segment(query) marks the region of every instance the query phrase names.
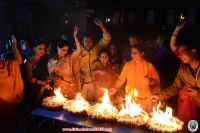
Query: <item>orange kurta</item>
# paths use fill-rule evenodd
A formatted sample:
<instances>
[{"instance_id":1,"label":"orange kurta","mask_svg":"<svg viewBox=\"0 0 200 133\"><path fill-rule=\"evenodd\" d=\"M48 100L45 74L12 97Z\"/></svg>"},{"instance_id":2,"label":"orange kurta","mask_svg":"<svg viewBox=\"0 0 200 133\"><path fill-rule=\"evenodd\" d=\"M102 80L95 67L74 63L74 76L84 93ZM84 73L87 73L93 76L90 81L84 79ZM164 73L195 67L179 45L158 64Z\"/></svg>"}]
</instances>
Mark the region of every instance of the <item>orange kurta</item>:
<instances>
[{"instance_id":1,"label":"orange kurta","mask_svg":"<svg viewBox=\"0 0 200 133\"><path fill-rule=\"evenodd\" d=\"M120 88L126 81L126 86L130 86L125 89L125 93L127 94L131 92L135 87L138 91L138 97L141 98L147 98L152 94L158 94L160 90L160 81L159 76L156 70L152 64L143 59L140 63L137 64L132 61L127 62L123 68L123 69L118 79L115 84L115 88ZM139 98L136 102L140 103L145 110L149 112L152 110L152 105L150 101L151 100L139 100ZM146 83L145 78L147 75L149 78L154 79L155 84L152 86L150 86Z\"/></svg>"}]
</instances>

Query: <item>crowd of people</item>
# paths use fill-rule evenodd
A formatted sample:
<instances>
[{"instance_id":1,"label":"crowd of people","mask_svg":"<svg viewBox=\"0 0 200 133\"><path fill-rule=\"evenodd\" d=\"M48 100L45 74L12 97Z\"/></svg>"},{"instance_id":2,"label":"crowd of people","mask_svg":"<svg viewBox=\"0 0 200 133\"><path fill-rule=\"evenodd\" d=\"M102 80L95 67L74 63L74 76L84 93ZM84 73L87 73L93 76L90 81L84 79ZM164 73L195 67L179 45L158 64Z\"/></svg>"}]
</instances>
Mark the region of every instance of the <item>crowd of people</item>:
<instances>
[{"instance_id":1,"label":"crowd of people","mask_svg":"<svg viewBox=\"0 0 200 133\"><path fill-rule=\"evenodd\" d=\"M177 26L171 36L170 45L171 50L181 63L178 72L172 85L163 89L161 80L167 71L160 71L157 65L162 62L161 58L165 53L167 48L160 35L154 40L158 47L155 54L155 58L149 55L153 49L147 49L147 45L140 36L133 34L129 36L129 44L121 51L115 43L111 43L111 35L104 25L100 20L96 19L93 21L102 31L102 37L95 45L93 36L85 33L81 42L78 37L79 29L76 25L73 32L76 48L74 51L66 40L59 40L56 45L51 44L47 46L46 42L40 39L34 42L32 47L28 46L28 42L23 40L18 43L16 37L12 35L10 40L6 40L1 49L0 54L1 59L0 64L0 117L6 120L17 112L17 105L24 101L29 111L40 107L43 98L52 94L54 89L60 88L63 95L69 99L74 99L77 93L81 93L86 100L99 102L104 93L102 88L107 88L112 101L116 106L120 106L126 94L132 93L133 89L137 88L138 96L142 99L137 101L143 108L146 112L151 112L154 105L160 100L162 101L167 100L174 96L178 95L178 110L177 114L180 119L186 122L192 119L199 119L198 113L200 108L200 62L199 49L194 45L187 43L180 43L176 40L179 33L184 27L185 23ZM170 69L170 64L167 65L164 69ZM12 52L8 51L8 47L12 47ZM141 98L148 98L152 100L144 100Z\"/></svg>"}]
</instances>

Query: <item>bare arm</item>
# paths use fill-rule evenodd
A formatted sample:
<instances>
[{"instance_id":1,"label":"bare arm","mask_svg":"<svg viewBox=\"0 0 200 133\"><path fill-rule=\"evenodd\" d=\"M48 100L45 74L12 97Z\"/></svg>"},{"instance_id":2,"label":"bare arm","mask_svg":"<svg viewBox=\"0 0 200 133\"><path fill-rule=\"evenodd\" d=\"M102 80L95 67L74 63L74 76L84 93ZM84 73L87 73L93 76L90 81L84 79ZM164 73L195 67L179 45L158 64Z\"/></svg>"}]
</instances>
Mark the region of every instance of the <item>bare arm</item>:
<instances>
[{"instance_id":1,"label":"bare arm","mask_svg":"<svg viewBox=\"0 0 200 133\"><path fill-rule=\"evenodd\" d=\"M102 47L107 47L111 39L111 35L110 34L106 28L100 20L96 19L94 19L94 23L102 30L103 34L103 38L98 42L97 47L101 47L99 49Z\"/></svg>"},{"instance_id":2,"label":"bare arm","mask_svg":"<svg viewBox=\"0 0 200 133\"><path fill-rule=\"evenodd\" d=\"M171 50L174 52L177 48L176 44L177 40L177 38L178 34L182 28L183 28L186 23L185 21L183 24L179 26L177 25L171 37L170 44Z\"/></svg>"},{"instance_id":3,"label":"bare arm","mask_svg":"<svg viewBox=\"0 0 200 133\"><path fill-rule=\"evenodd\" d=\"M81 44L78 38L78 35L79 29L76 25L74 28L74 38L76 46L76 50L72 53L72 59L78 56L81 52Z\"/></svg>"},{"instance_id":4,"label":"bare arm","mask_svg":"<svg viewBox=\"0 0 200 133\"><path fill-rule=\"evenodd\" d=\"M159 75L157 71L153 65L151 63L150 65L150 78L152 79L151 92L151 93L155 95L155 94L159 94L160 90L160 80Z\"/></svg>"},{"instance_id":5,"label":"bare arm","mask_svg":"<svg viewBox=\"0 0 200 133\"><path fill-rule=\"evenodd\" d=\"M184 84L183 80L181 79L183 78L182 73L183 73L182 70L183 72L182 67L181 65L179 68L179 70L176 77L174 82L173 85L172 85L166 89L162 90L160 93L160 100L167 99L168 99L178 94L179 91L183 88Z\"/></svg>"},{"instance_id":6,"label":"bare arm","mask_svg":"<svg viewBox=\"0 0 200 133\"><path fill-rule=\"evenodd\" d=\"M17 47L17 41L14 35L10 37L12 38L12 39L10 43L12 43L12 47L14 51L15 59L20 65L23 61L22 57Z\"/></svg>"}]
</instances>

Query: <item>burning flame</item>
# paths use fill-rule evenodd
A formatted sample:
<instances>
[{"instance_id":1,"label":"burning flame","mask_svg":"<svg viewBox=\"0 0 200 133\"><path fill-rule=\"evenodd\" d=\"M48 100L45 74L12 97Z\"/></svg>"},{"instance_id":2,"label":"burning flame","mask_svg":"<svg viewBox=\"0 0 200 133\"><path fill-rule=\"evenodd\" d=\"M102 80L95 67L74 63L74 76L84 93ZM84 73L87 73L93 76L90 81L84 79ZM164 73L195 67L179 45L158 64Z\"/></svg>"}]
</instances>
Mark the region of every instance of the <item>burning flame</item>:
<instances>
[{"instance_id":1,"label":"burning flame","mask_svg":"<svg viewBox=\"0 0 200 133\"><path fill-rule=\"evenodd\" d=\"M127 96L126 94L125 100L126 98L125 104L122 104L122 108L118 114L117 116L117 120L122 123L132 124L137 125L142 125L146 124L149 119L149 116L147 112L146 112L142 109L140 104L138 104L134 101L138 96L138 92L136 88L133 90L132 88L129 92ZM134 93L134 98L132 101L132 97Z\"/></svg>"},{"instance_id":2,"label":"burning flame","mask_svg":"<svg viewBox=\"0 0 200 133\"><path fill-rule=\"evenodd\" d=\"M79 93L75 96L77 97L73 100L69 100L64 104L63 109L69 111L69 112L78 113L82 113L87 110L90 106L90 104L86 101L84 99L81 95L81 93Z\"/></svg>"},{"instance_id":3,"label":"burning flame","mask_svg":"<svg viewBox=\"0 0 200 133\"><path fill-rule=\"evenodd\" d=\"M141 113L142 109L140 106L140 104L136 104L134 100L132 100L132 93L133 91L126 96L126 100L125 104L126 105L122 104L122 108L119 114L119 115L124 116L126 114L131 114L129 115L133 116L137 115ZM136 91L137 92L136 88L135 90L134 88L134 96Z\"/></svg>"},{"instance_id":4,"label":"burning flame","mask_svg":"<svg viewBox=\"0 0 200 133\"><path fill-rule=\"evenodd\" d=\"M134 97L138 97L138 92L136 88L134 90Z\"/></svg>"},{"instance_id":5,"label":"burning flame","mask_svg":"<svg viewBox=\"0 0 200 133\"><path fill-rule=\"evenodd\" d=\"M95 109L99 111L108 110L110 112L112 112L113 108L112 107L108 93L108 90L104 88L101 89L104 90L104 95L101 99L102 103L98 106L99 107Z\"/></svg>"},{"instance_id":6,"label":"burning flame","mask_svg":"<svg viewBox=\"0 0 200 133\"><path fill-rule=\"evenodd\" d=\"M160 101L156 108L154 106L153 110L153 114L152 117L149 122L149 125L153 127L155 129L165 131L171 131L169 132L174 131L181 130L183 125L183 122L178 119L174 117L173 118L172 112L172 108L168 107L166 107L166 111L165 112L159 109L161 105Z\"/></svg>"},{"instance_id":7,"label":"burning flame","mask_svg":"<svg viewBox=\"0 0 200 133\"><path fill-rule=\"evenodd\" d=\"M54 99L55 101L59 101L62 102L66 101L66 98L62 95L61 90L61 88L57 88L59 89L54 90L54 93L56 97Z\"/></svg>"},{"instance_id":8,"label":"burning flame","mask_svg":"<svg viewBox=\"0 0 200 133\"><path fill-rule=\"evenodd\" d=\"M184 20L185 18L181 13L180 20Z\"/></svg>"},{"instance_id":9,"label":"burning flame","mask_svg":"<svg viewBox=\"0 0 200 133\"><path fill-rule=\"evenodd\" d=\"M101 90L104 90L104 95L101 99L101 103L97 103L89 108L87 111L88 116L93 118L104 119L110 119L112 120L116 118L118 111L116 107L111 104L110 99L108 94L108 90L104 88Z\"/></svg>"},{"instance_id":10,"label":"burning flame","mask_svg":"<svg viewBox=\"0 0 200 133\"><path fill-rule=\"evenodd\" d=\"M168 107L166 107L166 111L164 113L163 111L159 109L161 105L160 101L158 105L155 110L155 108L153 108L153 117L158 123L169 126L173 126L174 125L175 127L176 123L176 122L171 120L172 116L173 118L172 113L172 108Z\"/></svg>"},{"instance_id":11,"label":"burning flame","mask_svg":"<svg viewBox=\"0 0 200 133\"><path fill-rule=\"evenodd\" d=\"M85 102L86 102L81 95L81 93L78 93L76 96L75 101L73 103L73 107L79 108L79 110L83 110L86 109Z\"/></svg>"}]
</instances>

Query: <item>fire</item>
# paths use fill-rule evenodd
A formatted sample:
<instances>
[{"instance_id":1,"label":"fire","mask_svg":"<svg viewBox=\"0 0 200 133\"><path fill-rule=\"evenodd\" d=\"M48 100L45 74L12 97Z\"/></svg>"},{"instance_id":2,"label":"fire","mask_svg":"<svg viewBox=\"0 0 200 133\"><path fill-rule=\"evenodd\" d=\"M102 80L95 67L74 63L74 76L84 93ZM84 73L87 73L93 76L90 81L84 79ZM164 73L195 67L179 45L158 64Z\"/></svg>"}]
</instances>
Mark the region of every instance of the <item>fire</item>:
<instances>
[{"instance_id":1,"label":"fire","mask_svg":"<svg viewBox=\"0 0 200 133\"><path fill-rule=\"evenodd\" d=\"M108 94L108 90L107 89L103 89L104 91L104 95L102 99L101 97L102 104L99 105L97 109L96 107L96 110L102 111L106 109L108 112L112 112L112 106L110 102L110 99Z\"/></svg>"},{"instance_id":2,"label":"fire","mask_svg":"<svg viewBox=\"0 0 200 133\"><path fill-rule=\"evenodd\" d=\"M116 116L118 112L118 110L111 104L110 99L108 94L108 90L107 89L103 89L104 91L104 95L101 99L102 102L100 103L98 103L92 106L91 107L88 111L89 112L87 112L89 116L96 118L111 119L115 119Z\"/></svg>"},{"instance_id":3,"label":"fire","mask_svg":"<svg viewBox=\"0 0 200 133\"><path fill-rule=\"evenodd\" d=\"M122 108L117 116L118 121L122 123L127 123L133 125L131 124L136 125L142 125L147 123L145 122L147 122L149 118L148 113L147 113L141 108L140 104L136 104L134 100L132 100L132 95L134 92L134 96L137 97L138 95L137 89L135 87L134 91L132 91L126 96L126 100L125 104L126 105L122 104Z\"/></svg>"},{"instance_id":4,"label":"fire","mask_svg":"<svg viewBox=\"0 0 200 133\"><path fill-rule=\"evenodd\" d=\"M134 90L134 97L138 97L138 92L136 88Z\"/></svg>"},{"instance_id":5,"label":"fire","mask_svg":"<svg viewBox=\"0 0 200 133\"><path fill-rule=\"evenodd\" d=\"M74 102L73 105L75 105L76 109L77 107L81 110L84 110L85 108L84 104L85 100L83 98L80 93L78 93Z\"/></svg>"},{"instance_id":6,"label":"fire","mask_svg":"<svg viewBox=\"0 0 200 133\"><path fill-rule=\"evenodd\" d=\"M74 113L82 112L87 110L90 106L90 104L86 101L85 100L81 95L81 93L79 93L75 96L77 97L73 100L70 100L66 102L63 108L66 110L67 110Z\"/></svg>"},{"instance_id":7,"label":"fire","mask_svg":"<svg viewBox=\"0 0 200 133\"><path fill-rule=\"evenodd\" d=\"M167 132L174 132L182 129L182 127L184 123L177 118L173 117L172 112L172 108L168 107L166 107L166 111L165 112L159 109L161 105L160 101L158 105L159 106L153 108L153 114L151 119L150 117L150 120L148 124L150 128L158 131Z\"/></svg>"},{"instance_id":8,"label":"fire","mask_svg":"<svg viewBox=\"0 0 200 133\"><path fill-rule=\"evenodd\" d=\"M43 99L42 104L43 106L48 108L49 109L60 109L64 106L62 105L68 100L64 97L63 96L61 92L61 89L59 88L54 91L55 96L50 96Z\"/></svg>"},{"instance_id":9,"label":"fire","mask_svg":"<svg viewBox=\"0 0 200 133\"><path fill-rule=\"evenodd\" d=\"M181 13L180 20L184 20L185 18Z\"/></svg>"},{"instance_id":10,"label":"fire","mask_svg":"<svg viewBox=\"0 0 200 133\"><path fill-rule=\"evenodd\" d=\"M61 88L59 88L55 90L54 91L55 96L53 100L56 101L65 102L66 100L66 98L62 95L61 90Z\"/></svg>"}]
</instances>

